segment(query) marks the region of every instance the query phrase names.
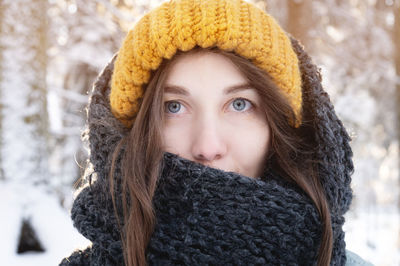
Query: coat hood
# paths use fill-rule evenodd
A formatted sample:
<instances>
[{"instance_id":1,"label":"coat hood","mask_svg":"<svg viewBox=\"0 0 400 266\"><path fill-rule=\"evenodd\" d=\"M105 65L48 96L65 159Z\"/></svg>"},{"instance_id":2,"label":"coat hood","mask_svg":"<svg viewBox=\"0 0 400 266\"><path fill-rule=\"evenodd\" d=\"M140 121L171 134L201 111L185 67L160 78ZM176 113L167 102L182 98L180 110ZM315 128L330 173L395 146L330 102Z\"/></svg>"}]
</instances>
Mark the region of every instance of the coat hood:
<instances>
[{"instance_id":1,"label":"coat hood","mask_svg":"<svg viewBox=\"0 0 400 266\"><path fill-rule=\"evenodd\" d=\"M166 152L164 156L165 166L163 172L165 182L160 184L155 197L155 207L158 212L157 220L162 222L155 228L154 236L149 245L148 259L157 265L165 265L166 261L158 260L163 250L171 258L187 264L194 263L190 259L196 258L196 251L190 256L181 255L189 250L177 248L184 243L196 250L206 243L218 247L224 246L219 241L228 235L233 237L232 241L239 245L243 239L230 232L218 236L214 227L207 227L202 219L204 212L200 216L199 209L204 203L204 196L188 200L188 195L195 196L207 191L208 198L215 203L216 208L220 207L218 193L225 195L234 194L234 199L229 198L228 202L239 202L239 209L236 205L221 212L225 217L230 210L242 211L247 209L241 203L254 203L249 210L254 212L254 206L259 206L258 215L265 212L269 208L280 211L284 217L279 223L288 226L276 227L279 217L265 216L260 220L247 212L242 215L249 215L252 221L249 228L240 227L238 233L249 234L253 239L262 238L261 232L279 232L283 238L278 238L262 247L271 250L275 249L295 255L289 261L279 261L280 255L269 254L275 263L290 265L304 255L303 260L315 258L314 247L318 238L320 223L316 212L311 203L299 189L290 186L271 173L269 182L249 179L234 173L230 173L200 165ZM93 167L93 173L89 177L91 185L83 189L75 200L71 213L75 228L93 243L89 253L76 252L69 259L83 262L85 256L94 258L105 265L118 265L123 263L119 230L116 225L107 178L110 168L110 157L117 144L129 131L114 117L110 110L110 84L116 54L98 77L92 89L88 106L87 133L90 150L90 162ZM316 159L321 162L318 166L322 185L325 191L331 213L333 232L333 252L331 265L345 265L345 245L342 227L344 220L343 216L349 208L352 199L351 176L354 170L349 136L341 121L337 116L328 94L322 89L320 73L300 44L292 37L291 42L299 60L302 79L303 101L303 110L312 120L317 148ZM165 221L171 221L172 218L165 209L169 202L176 202L184 205L174 209L174 217L181 217L185 212L194 216L184 218L195 227L198 234L216 236L219 240L199 237L195 234L185 234L188 225L180 223L181 219L174 219L174 227L163 227ZM228 261L234 264L238 262L250 263L244 259L255 255L259 259L260 265L265 264L263 256L251 254L244 248L243 253L231 254ZM223 254L223 250L214 249L206 254L202 254L196 260L211 264L224 261L213 261L218 254ZM168 178L169 173L181 176L182 184ZM171 194L171 184L184 188L175 191ZM213 179L209 177L219 177L220 183L212 185ZM217 190L230 185L236 190ZM211 210L214 215L218 215L218 210ZM200 183L204 186L196 188L195 184ZM291 237L285 239L286 234L281 232L287 232ZM253 194L240 190L240 186ZM226 218L215 222L228 222ZM228 221L236 217L234 212ZM244 223L239 220L234 226ZM184 239L175 239L178 234ZM286 211L288 205L293 212ZM287 221L295 221L290 226ZM252 242L255 246L251 250L257 249L257 245ZM298 241L306 241L298 245ZM296 234L293 228L300 232ZM269 234L263 236L268 238Z\"/></svg>"}]
</instances>

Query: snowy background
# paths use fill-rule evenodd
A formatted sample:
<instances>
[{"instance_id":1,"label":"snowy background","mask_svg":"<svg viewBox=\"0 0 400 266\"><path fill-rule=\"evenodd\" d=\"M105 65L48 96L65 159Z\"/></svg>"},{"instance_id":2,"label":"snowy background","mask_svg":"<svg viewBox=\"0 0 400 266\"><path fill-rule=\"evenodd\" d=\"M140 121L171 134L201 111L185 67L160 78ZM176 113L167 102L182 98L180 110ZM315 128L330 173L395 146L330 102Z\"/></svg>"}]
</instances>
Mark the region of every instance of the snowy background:
<instances>
[{"instance_id":1,"label":"snowy background","mask_svg":"<svg viewBox=\"0 0 400 266\"><path fill-rule=\"evenodd\" d=\"M126 33L144 13L163 1L151 0L0 0L0 211L2 218L0 224L0 255L3 265L56 265L76 248L83 248L91 244L73 228L69 213L80 177L83 173L88 153L80 138L85 122L87 94L96 76L118 49ZM251 1L274 16L285 29L300 40L321 70L325 89L330 95L336 110L352 137L355 169L352 184L355 199L347 215L345 227L347 248L376 265L400 265L400 186L399 171L400 57L400 0L256 0Z\"/></svg>"}]
</instances>

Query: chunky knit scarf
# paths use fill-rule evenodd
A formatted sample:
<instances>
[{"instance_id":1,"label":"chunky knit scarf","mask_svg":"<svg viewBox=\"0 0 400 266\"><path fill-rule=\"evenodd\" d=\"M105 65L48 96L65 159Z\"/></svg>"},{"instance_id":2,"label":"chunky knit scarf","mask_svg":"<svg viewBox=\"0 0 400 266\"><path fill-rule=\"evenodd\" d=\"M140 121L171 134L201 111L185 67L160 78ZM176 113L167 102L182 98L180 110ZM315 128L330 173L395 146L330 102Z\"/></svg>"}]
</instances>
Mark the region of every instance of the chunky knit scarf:
<instances>
[{"instance_id":1,"label":"chunky knit scarf","mask_svg":"<svg viewBox=\"0 0 400 266\"><path fill-rule=\"evenodd\" d=\"M165 153L156 191L153 201L157 222L146 252L148 265L315 265L321 237L321 223L317 212L311 201L299 188L283 180L272 170L267 171L260 179L255 179L201 165L170 153ZM91 153L90 160L94 170L90 186L83 188L75 200L71 213L74 225L85 237L92 241L92 245L84 250L75 251L70 257L63 259L60 265L124 265L120 235L113 209L107 179L110 168L109 158L117 143L127 132L124 126L111 114L109 100L110 82L115 56L95 82L91 95L88 117L88 135ZM350 185L350 177L353 171L352 152L349 144L350 138L336 114L327 94L321 87L321 78L317 69L300 45L292 38L292 44L299 58L303 84L304 111L313 118L315 137L318 144L317 160L323 163L318 164L321 181L327 197L332 217L333 239L333 249L331 265L345 265L346 259L343 226L344 220L343 215L348 210L352 196ZM121 170L117 167L117 174Z\"/></svg>"}]
</instances>

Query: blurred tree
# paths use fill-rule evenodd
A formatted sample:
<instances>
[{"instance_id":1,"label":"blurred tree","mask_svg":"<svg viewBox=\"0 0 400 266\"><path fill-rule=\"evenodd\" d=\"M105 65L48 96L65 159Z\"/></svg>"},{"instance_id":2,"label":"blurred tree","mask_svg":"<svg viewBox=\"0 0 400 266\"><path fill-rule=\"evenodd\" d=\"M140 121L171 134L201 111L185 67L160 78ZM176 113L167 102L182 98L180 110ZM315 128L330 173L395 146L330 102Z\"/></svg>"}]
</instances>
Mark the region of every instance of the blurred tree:
<instances>
[{"instance_id":1,"label":"blurred tree","mask_svg":"<svg viewBox=\"0 0 400 266\"><path fill-rule=\"evenodd\" d=\"M47 8L47 1L41 0L32 1L24 0L19 1L3 0L1 4L2 22L2 32L0 36L1 50L1 81L0 86L2 111L1 124L3 129L1 133L2 140L1 149L2 167L6 179L32 184L42 184L49 182L48 167L48 158L50 137L48 133L47 92L46 80L48 59L47 54L47 36L48 24L46 12ZM19 19L23 17L28 19Z\"/></svg>"},{"instance_id":2,"label":"blurred tree","mask_svg":"<svg viewBox=\"0 0 400 266\"><path fill-rule=\"evenodd\" d=\"M70 198L71 185L77 182L83 174L87 162L88 152L81 140L81 133L85 129L86 107L88 100L88 92L97 75L117 51L126 33L151 5L158 4L163 1L140 1L96 0L92 1L76 0L51 0L49 11L50 21L50 42L49 53L51 57L48 78L50 88L51 102L60 111L51 113L51 132L55 139L55 147L52 152L50 170L54 177L55 186L59 190L61 200L67 208L71 202L64 202L64 198Z\"/></svg>"},{"instance_id":3,"label":"blurred tree","mask_svg":"<svg viewBox=\"0 0 400 266\"><path fill-rule=\"evenodd\" d=\"M309 37L308 35L310 28L313 24L313 15L311 1L309 0L287 0L287 17L286 30L292 34L296 38L308 49L311 49L310 45L313 43L309 41Z\"/></svg>"},{"instance_id":4,"label":"blurred tree","mask_svg":"<svg viewBox=\"0 0 400 266\"><path fill-rule=\"evenodd\" d=\"M47 0L2 0L0 8L0 14L1 31L0 38L1 78L0 82L1 120L1 143L0 147L1 161L1 168L4 172L5 179L0 186L9 188L11 192L16 194L17 201L12 202L6 197L1 199L3 204L12 204L14 213L13 226L6 228L14 239L6 239L8 246L18 252L38 250L39 241L35 241L35 227L17 227L24 220L35 216L34 211L37 198L31 197L34 191L40 191L49 190L50 177L48 160L51 147L51 137L49 133L48 113L47 108L48 25L47 11L48 5ZM5 242L0 243L4 248ZM32 241L37 242L32 245Z\"/></svg>"},{"instance_id":5,"label":"blurred tree","mask_svg":"<svg viewBox=\"0 0 400 266\"><path fill-rule=\"evenodd\" d=\"M393 36L393 40L395 47L394 51L395 55L394 54L394 59L396 70L396 82L397 102L397 114L398 120L397 124L398 128L397 131L399 135L400 133L400 80L400 1L398 0L394 3L393 10L394 17Z\"/></svg>"},{"instance_id":6,"label":"blurred tree","mask_svg":"<svg viewBox=\"0 0 400 266\"><path fill-rule=\"evenodd\" d=\"M3 27L4 13L4 9L3 0L0 0L0 37L3 33ZM2 58L3 48L0 41L0 84L1 84L3 79L2 70L3 69L2 67L4 63ZM0 180L4 180L5 178L2 160L2 154L0 151ZM3 124L2 121L2 104L0 101L0 135L1 137L3 129L2 124ZM0 137L0 146L0 148L3 142L3 141ZM1 89L0 91L0 97L1 95Z\"/></svg>"},{"instance_id":7,"label":"blurred tree","mask_svg":"<svg viewBox=\"0 0 400 266\"><path fill-rule=\"evenodd\" d=\"M81 140L81 134L84 129L86 114L85 108L88 102L88 93L98 73L111 58L113 53L117 48L122 38L122 34L112 16L108 10L113 8L106 9L101 2L111 5L111 1L89 1L78 0L74 1L58 0L53 0L49 8L51 37L49 52L51 57L48 78L50 88L51 102L54 111L51 117L51 132L55 140L55 147L52 152L50 170L54 177L54 186L58 190L60 198L67 208L71 204L70 193L73 184L82 176L88 155L87 151ZM64 202L65 198L69 198L69 202Z\"/></svg>"},{"instance_id":8,"label":"blurred tree","mask_svg":"<svg viewBox=\"0 0 400 266\"><path fill-rule=\"evenodd\" d=\"M399 142L400 144L400 0L396 0L394 4L393 9L394 18L393 35L393 41L395 46L394 53L394 60L396 72L396 80L397 108L397 130ZM400 160L399 162L399 167L400 165ZM399 200L399 205L400 203L400 198Z\"/></svg>"}]
</instances>

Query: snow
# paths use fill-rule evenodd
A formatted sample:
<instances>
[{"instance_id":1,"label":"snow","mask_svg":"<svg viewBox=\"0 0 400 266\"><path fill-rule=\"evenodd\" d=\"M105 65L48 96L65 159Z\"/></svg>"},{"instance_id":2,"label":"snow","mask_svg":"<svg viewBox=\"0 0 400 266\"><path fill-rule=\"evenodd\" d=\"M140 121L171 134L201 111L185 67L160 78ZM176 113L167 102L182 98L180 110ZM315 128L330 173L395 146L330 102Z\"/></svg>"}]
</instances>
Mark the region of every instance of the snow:
<instances>
[{"instance_id":1,"label":"snow","mask_svg":"<svg viewBox=\"0 0 400 266\"><path fill-rule=\"evenodd\" d=\"M346 215L346 222L344 226L346 246L346 248L358 254L364 259L376 265L385 266L400 265L400 252L398 252L398 237L400 233L400 216L397 209L384 209L371 207L370 209L351 211Z\"/></svg>"},{"instance_id":2,"label":"snow","mask_svg":"<svg viewBox=\"0 0 400 266\"><path fill-rule=\"evenodd\" d=\"M73 227L72 222L67 211L60 204L57 195L39 187L27 186L23 183L9 182L4 182L0 187L0 212L4 214L8 218L2 220L2 226L0 226L0 256L2 259L2 265L24 266L29 265L35 266L52 265L58 265L64 257L69 256L75 248L85 249L91 243L86 239ZM30 219L32 225L45 251L42 253L29 252L21 254L17 254L19 232L23 218Z\"/></svg>"},{"instance_id":3,"label":"snow","mask_svg":"<svg viewBox=\"0 0 400 266\"><path fill-rule=\"evenodd\" d=\"M106 0L86 1L79 0L73 1L49 0L47 12L49 16L49 46L47 52L49 59L46 76L47 102L50 141L37 135L38 126L25 123L23 119L44 110L42 103L27 104L28 94L35 100L39 97L30 94L31 83L38 80L37 73L30 69L29 60L36 54L23 45L36 41L29 34L34 20L25 23L17 18L30 16L30 1L10 1L4 1L4 11L3 31L12 33L0 35L2 54L0 88L2 110L1 129L0 178L0 210L5 218L1 219L0 234L0 255L4 265L56 265L76 248L83 248L90 244L73 226L69 213L73 198L73 183L85 166L80 159L78 151L83 144L79 138L83 128L83 120L79 112L87 100L87 96L80 88L85 85L75 83L68 87L64 86L66 78L81 62L99 71L110 59L119 46L127 28L139 19L148 8L157 6L161 1L123 1L128 6L121 8ZM351 143L353 149L355 170L352 181L354 197L350 211L345 216L346 248L377 265L400 265L400 218L398 201L400 197L399 178L399 146L395 124L396 116L395 85L400 83L393 66L393 48L391 37L382 25L394 26L394 15L386 10L373 12L373 1L330 1L313 1L313 13L317 14L315 26L308 32L314 46L306 48L322 72L324 88L329 94L337 112L353 139ZM29 219L46 252L20 255L16 253L21 224L24 218ZM258 1L258 6L267 6L271 14L283 23L286 18L286 1ZM104 5L103 13L99 12L99 5ZM393 5L393 1L385 1L389 5Z\"/></svg>"}]
</instances>

